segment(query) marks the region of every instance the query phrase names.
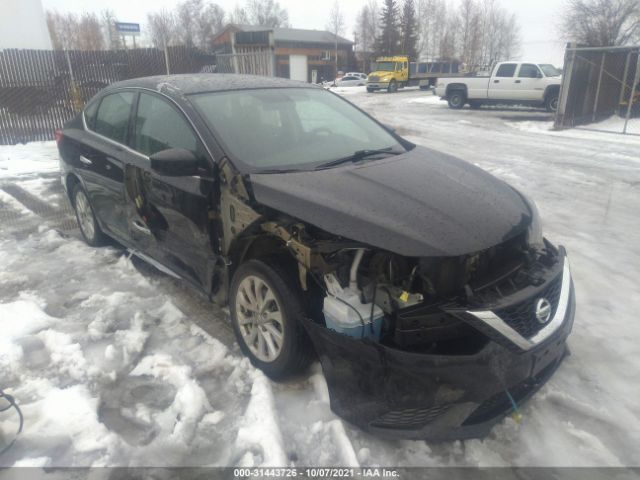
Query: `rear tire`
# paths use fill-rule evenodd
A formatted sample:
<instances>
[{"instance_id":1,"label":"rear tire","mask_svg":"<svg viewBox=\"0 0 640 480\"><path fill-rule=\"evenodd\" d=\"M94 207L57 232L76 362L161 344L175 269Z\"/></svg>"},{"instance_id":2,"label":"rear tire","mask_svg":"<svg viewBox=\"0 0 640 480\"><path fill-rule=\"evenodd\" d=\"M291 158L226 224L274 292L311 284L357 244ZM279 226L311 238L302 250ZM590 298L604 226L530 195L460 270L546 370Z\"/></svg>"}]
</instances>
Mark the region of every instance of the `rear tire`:
<instances>
[{"instance_id":1,"label":"rear tire","mask_svg":"<svg viewBox=\"0 0 640 480\"><path fill-rule=\"evenodd\" d=\"M281 379L304 370L314 357L314 351L302 324L302 319L305 315L303 307L302 293L296 288L293 277L274 262L268 262L253 259L242 264L234 274L230 289L229 304L232 325L238 344L251 363L273 379Z\"/></svg>"},{"instance_id":2,"label":"rear tire","mask_svg":"<svg viewBox=\"0 0 640 480\"><path fill-rule=\"evenodd\" d=\"M466 96L463 91L459 90L455 90L450 92L448 96L448 104L450 108L455 109L462 109L466 101Z\"/></svg>"},{"instance_id":3,"label":"rear tire","mask_svg":"<svg viewBox=\"0 0 640 480\"><path fill-rule=\"evenodd\" d=\"M86 243L93 247L101 246L107 244L107 238L100 228L93 209L89 201L88 196L80 183L77 183L73 186L72 193L73 204L79 228L82 235Z\"/></svg>"}]
</instances>

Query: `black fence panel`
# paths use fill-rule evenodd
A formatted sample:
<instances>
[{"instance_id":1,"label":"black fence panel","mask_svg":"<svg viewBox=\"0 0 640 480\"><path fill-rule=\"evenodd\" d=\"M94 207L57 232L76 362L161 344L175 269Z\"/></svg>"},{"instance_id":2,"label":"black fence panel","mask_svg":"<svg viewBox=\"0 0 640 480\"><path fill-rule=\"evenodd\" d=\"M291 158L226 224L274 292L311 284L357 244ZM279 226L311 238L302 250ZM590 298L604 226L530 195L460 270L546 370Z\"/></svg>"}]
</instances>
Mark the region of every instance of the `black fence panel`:
<instances>
[{"instance_id":1,"label":"black fence panel","mask_svg":"<svg viewBox=\"0 0 640 480\"><path fill-rule=\"evenodd\" d=\"M114 82L132 78L170 73L194 73L202 71L213 71L214 57L193 48L178 46L168 48L166 52L155 48L109 51L56 51L34 50L0 50L0 144L11 144L53 139L55 130L61 127L82 109L83 105L102 89Z\"/></svg>"},{"instance_id":2,"label":"black fence panel","mask_svg":"<svg viewBox=\"0 0 640 480\"><path fill-rule=\"evenodd\" d=\"M640 47L578 47L569 45L566 51L562 85L555 125L557 129L578 127L622 133L640 134Z\"/></svg>"}]
</instances>

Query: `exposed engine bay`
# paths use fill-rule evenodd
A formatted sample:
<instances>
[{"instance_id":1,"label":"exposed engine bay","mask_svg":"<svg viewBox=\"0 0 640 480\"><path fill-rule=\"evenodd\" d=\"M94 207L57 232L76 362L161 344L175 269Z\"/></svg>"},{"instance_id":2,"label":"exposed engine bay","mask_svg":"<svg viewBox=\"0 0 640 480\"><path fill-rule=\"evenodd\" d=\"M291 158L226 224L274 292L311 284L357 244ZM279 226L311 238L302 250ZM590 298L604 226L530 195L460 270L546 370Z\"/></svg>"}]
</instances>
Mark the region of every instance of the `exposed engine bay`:
<instances>
[{"instance_id":1,"label":"exposed engine bay","mask_svg":"<svg viewBox=\"0 0 640 480\"><path fill-rule=\"evenodd\" d=\"M453 312L489 305L530 285L539 285L545 281L545 272L558 262L558 251L549 243L539 246L528 245L526 234L521 234L493 248L464 256L425 258L408 257L342 239L292 220L285 224L281 218L279 222L266 222L261 225L263 231L279 238L297 261L300 286L309 296L309 316L316 323L348 336L365 339L403 350L443 354L475 353L488 341L487 337Z\"/></svg>"}]
</instances>

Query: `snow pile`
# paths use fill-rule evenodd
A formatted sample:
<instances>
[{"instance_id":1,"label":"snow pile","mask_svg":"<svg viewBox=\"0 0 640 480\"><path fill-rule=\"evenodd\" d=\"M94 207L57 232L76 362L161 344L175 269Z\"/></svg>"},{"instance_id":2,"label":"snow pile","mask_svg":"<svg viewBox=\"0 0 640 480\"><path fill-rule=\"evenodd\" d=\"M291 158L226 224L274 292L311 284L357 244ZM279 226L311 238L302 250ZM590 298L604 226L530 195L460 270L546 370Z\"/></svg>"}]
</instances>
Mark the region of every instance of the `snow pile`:
<instances>
[{"instance_id":1,"label":"snow pile","mask_svg":"<svg viewBox=\"0 0 640 480\"><path fill-rule=\"evenodd\" d=\"M419 97L410 99L407 103L416 104L432 104L444 106L447 106L446 102L445 102L431 92L428 91L423 94L425 95Z\"/></svg>"},{"instance_id":2,"label":"snow pile","mask_svg":"<svg viewBox=\"0 0 640 480\"><path fill-rule=\"evenodd\" d=\"M91 249L78 240L63 237L45 227L19 243L0 234L0 285L0 315L3 331L0 341L0 374L3 389L14 396L25 414L25 428L16 445L0 459L1 465L71 466L88 465L229 465L252 454L252 465L277 465L286 460L269 405L270 382L245 359L190 322L178 307L158 292L158 282L168 281L165 277L145 278L122 252L113 248ZM17 415L1 414L0 429L9 442L17 428ZM12 287L15 281L32 287L28 290Z\"/></svg>"},{"instance_id":3,"label":"snow pile","mask_svg":"<svg viewBox=\"0 0 640 480\"><path fill-rule=\"evenodd\" d=\"M554 130L554 121L548 121L544 122L536 121L513 121L507 122L508 126L523 132L550 135L560 137L582 139L591 141L612 142L640 145L640 119L630 119L627 129L628 135L622 135L624 123L624 119L617 116L613 116L603 121L569 129L559 130ZM640 158L640 155L635 157Z\"/></svg>"},{"instance_id":4,"label":"snow pile","mask_svg":"<svg viewBox=\"0 0 640 480\"><path fill-rule=\"evenodd\" d=\"M35 142L24 145L3 146L0 150L0 179L9 177L20 176L37 173L55 172L59 172L59 157L57 147L54 141L46 142Z\"/></svg>"},{"instance_id":5,"label":"snow pile","mask_svg":"<svg viewBox=\"0 0 640 480\"><path fill-rule=\"evenodd\" d=\"M342 95L360 94L367 93L366 86L348 86L342 87L338 86L334 87L332 86L327 89L330 91Z\"/></svg>"}]
</instances>

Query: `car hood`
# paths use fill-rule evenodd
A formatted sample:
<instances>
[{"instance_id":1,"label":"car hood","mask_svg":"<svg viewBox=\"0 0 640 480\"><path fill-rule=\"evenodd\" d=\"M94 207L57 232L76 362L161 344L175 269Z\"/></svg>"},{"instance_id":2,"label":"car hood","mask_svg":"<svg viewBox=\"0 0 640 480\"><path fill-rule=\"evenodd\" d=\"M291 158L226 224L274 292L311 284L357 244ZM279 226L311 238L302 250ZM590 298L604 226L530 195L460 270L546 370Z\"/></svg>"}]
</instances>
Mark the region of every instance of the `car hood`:
<instances>
[{"instance_id":1,"label":"car hood","mask_svg":"<svg viewBox=\"0 0 640 480\"><path fill-rule=\"evenodd\" d=\"M321 170L275 174L249 174L255 201L336 235L407 256L454 256L480 251L503 242L521 233L530 225L533 213L521 195L509 185L477 167L454 157L423 147L417 147L402 155Z\"/></svg>"}]
</instances>

